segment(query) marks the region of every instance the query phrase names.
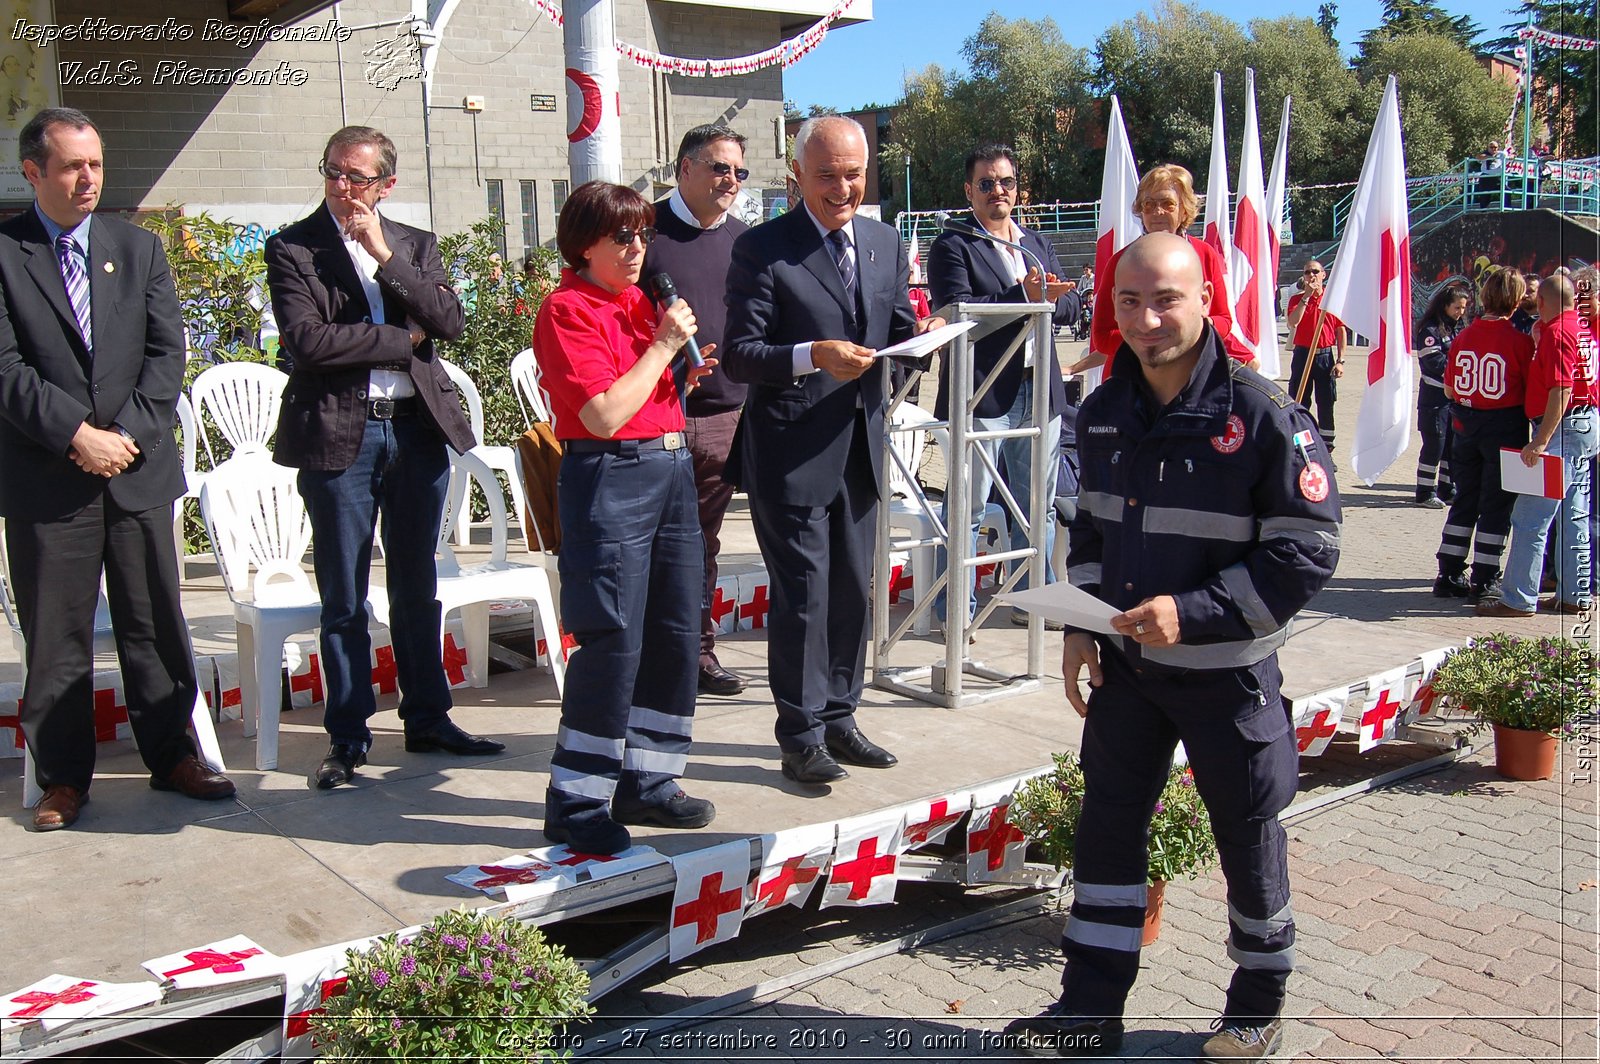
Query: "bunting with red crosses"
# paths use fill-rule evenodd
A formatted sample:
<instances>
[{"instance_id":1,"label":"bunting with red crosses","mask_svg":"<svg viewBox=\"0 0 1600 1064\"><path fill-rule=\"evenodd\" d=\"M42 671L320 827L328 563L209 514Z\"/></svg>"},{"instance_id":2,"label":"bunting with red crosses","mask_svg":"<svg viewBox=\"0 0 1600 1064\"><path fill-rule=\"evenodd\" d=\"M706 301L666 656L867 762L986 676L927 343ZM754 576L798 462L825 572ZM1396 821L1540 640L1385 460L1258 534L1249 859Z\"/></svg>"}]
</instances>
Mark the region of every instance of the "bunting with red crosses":
<instances>
[{"instance_id":1,"label":"bunting with red crosses","mask_svg":"<svg viewBox=\"0 0 1600 1064\"><path fill-rule=\"evenodd\" d=\"M1407 670L1407 692L1406 703L1399 720L1400 726L1408 725L1424 719L1436 718L1444 708L1446 700L1435 692L1432 683L1434 673L1452 648L1446 647L1423 653L1415 665Z\"/></svg>"},{"instance_id":2,"label":"bunting with red crosses","mask_svg":"<svg viewBox=\"0 0 1600 1064\"><path fill-rule=\"evenodd\" d=\"M184 990L275 977L282 971L281 959L265 950L246 936L241 935L142 962L140 966L157 978L169 982L175 989Z\"/></svg>"},{"instance_id":3,"label":"bunting with red crosses","mask_svg":"<svg viewBox=\"0 0 1600 1064\"><path fill-rule=\"evenodd\" d=\"M972 796L972 811L966 834L966 882L971 883L990 881L1020 869L1024 863L1028 837L1010 819L1011 800L1018 781L1012 780L976 790Z\"/></svg>"},{"instance_id":4,"label":"bunting with red crosses","mask_svg":"<svg viewBox=\"0 0 1600 1064\"><path fill-rule=\"evenodd\" d=\"M282 1023L283 1047L280 1058L287 1063L309 1060L317 1056L316 1046L311 1036L311 1024L314 1018L324 1012L328 1001L345 992L348 952L364 952L378 941L374 936L305 951L281 959L285 986L284 1011ZM411 927L398 933L402 941L418 932L419 927Z\"/></svg>"},{"instance_id":5,"label":"bunting with red crosses","mask_svg":"<svg viewBox=\"0 0 1600 1064\"><path fill-rule=\"evenodd\" d=\"M763 629L768 626L768 616L771 604L771 590L769 577L764 569L753 573L741 574L739 578L739 599L737 609L737 627L740 631Z\"/></svg>"},{"instance_id":6,"label":"bunting with red crosses","mask_svg":"<svg viewBox=\"0 0 1600 1064\"><path fill-rule=\"evenodd\" d=\"M907 849L923 846L931 846L942 842L971 809L973 797L970 793L955 795L947 795L917 803L906 810L906 819L903 831L903 842Z\"/></svg>"},{"instance_id":7,"label":"bunting with red crosses","mask_svg":"<svg viewBox=\"0 0 1600 1064\"><path fill-rule=\"evenodd\" d=\"M837 825L837 841L820 905L824 908L835 906L858 906L893 903L896 886L899 856L903 849L903 813L897 810L886 814L881 812L840 821Z\"/></svg>"},{"instance_id":8,"label":"bunting with red crosses","mask_svg":"<svg viewBox=\"0 0 1600 1064\"><path fill-rule=\"evenodd\" d=\"M513 855L498 860L490 864L468 867L445 877L449 881L485 894L505 896L508 901L521 900L533 894L555 889L563 882L571 882L576 878L575 865L558 865L526 855ZM535 886L542 886L544 890L524 890Z\"/></svg>"},{"instance_id":9,"label":"bunting with red crosses","mask_svg":"<svg viewBox=\"0 0 1600 1064\"><path fill-rule=\"evenodd\" d=\"M747 893L746 918L787 905L803 907L811 896L833 853L835 834L832 825L809 825L762 836L762 864Z\"/></svg>"},{"instance_id":10,"label":"bunting with red crosses","mask_svg":"<svg viewBox=\"0 0 1600 1064\"><path fill-rule=\"evenodd\" d=\"M1296 736L1297 748L1301 757L1317 757L1323 753L1338 731L1350 689L1345 686L1294 700L1291 704L1291 715Z\"/></svg>"},{"instance_id":11,"label":"bunting with red crosses","mask_svg":"<svg viewBox=\"0 0 1600 1064\"><path fill-rule=\"evenodd\" d=\"M676 879L669 928L669 957L674 962L715 944L738 937L745 911L745 887L750 878L751 853L748 840L740 839L728 843L671 857Z\"/></svg>"},{"instance_id":12,"label":"bunting with red crosses","mask_svg":"<svg viewBox=\"0 0 1600 1064\"><path fill-rule=\"evenodd\" d=\"M1406 667L1402 666L1377 675L1367 680L1366 693L1357 712L1359 731L1358 749L1363 752L1394 738L1400 714L1410 699L1406 687Z\"/></svg>"},{"instance_id":13,"label":"bunting with red crosses","mask_svg":"<svg viewBox=\"0 0 1600 1064\"><path fill-rule=\"evenodd\" d=\"M161 986L153 982L125 983L106 983L67 975L53 974L12 993L0 995L0 1031L37 1022L49 1031L78 1020L115 1013L161 1001Z\"/></svg>"}]
</instances>

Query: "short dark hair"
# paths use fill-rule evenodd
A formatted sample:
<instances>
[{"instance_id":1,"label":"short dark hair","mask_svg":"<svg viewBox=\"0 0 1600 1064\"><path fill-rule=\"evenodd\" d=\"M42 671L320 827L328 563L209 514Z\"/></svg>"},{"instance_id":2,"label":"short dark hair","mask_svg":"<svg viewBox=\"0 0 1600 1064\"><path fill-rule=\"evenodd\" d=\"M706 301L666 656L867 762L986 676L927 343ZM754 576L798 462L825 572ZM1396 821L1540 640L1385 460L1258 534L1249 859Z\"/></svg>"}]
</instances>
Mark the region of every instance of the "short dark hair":
<instances>
[{"instance_id":1,"label":"short dark hair","mask_svg":"<svg viewBox=\"0 0 1600 1064\"><path fill-rule=\"evenodd\" d=\"M994 143L978 146L969 152L965 161L965 180L970 183L977 166L981 163L993 163L1000 159L1004 159L1010 162L1014 171L1017 171L1017 160L1013 150L1009 145Z\"/></svg>"},{"instance_id":2,"label":"short dark hair","mask_svg":"<svg viewBox=\"0 0 1600 1064\"><path fill-rule=\"evenodd\" d=\"M675 162L674 180L681 176L683 160L696 155L703 149L719 140L732 140L743 150L748 138L724 125L718 124L703 124L687 131L680 142Z\"/></svg>"},{"instance_id":3,"label":"short dark hair","mask_svg":"<svg viewBox=\"0 0 1600 1064\"><path fill-rule=\"evenodd\" d=\"M351 125L342 128L334 133L326 143L321 162L326 163L334 148L347 149L370 145L378 150L380 157L380 176L387 177L397 175L397 153L393 141L379 130L369 126Z\"/></svg>"},{"instance_id":4,"label":"short dark hair","mask_svg":"<svg viewBox=\"0 0 1600 1064\"><path fill-rule=\"evenodd\" d=\"M587 263L586 252L601 239L609 236L624 227L636 228L654 223L654 210L650 202L632 188L597 180L586 183L573 191L562 207L557 226L557 246L564 260L574 269L582 269Z\"/></svg>"},{"instance_id":5,"label":"short dark hair","mask_svg":"<svg viewBox=\"0 0 1600 1064\"><path fill-rule=\"evenodd\" d=\"M65 125L76 131L90 127L100 136L100 129L88 115L78 109L59 107L43 108L26 123L19 137L19 161L31 161L44 170L50 153L46 139L50 126Z\"/></svg>"}]
</instances>

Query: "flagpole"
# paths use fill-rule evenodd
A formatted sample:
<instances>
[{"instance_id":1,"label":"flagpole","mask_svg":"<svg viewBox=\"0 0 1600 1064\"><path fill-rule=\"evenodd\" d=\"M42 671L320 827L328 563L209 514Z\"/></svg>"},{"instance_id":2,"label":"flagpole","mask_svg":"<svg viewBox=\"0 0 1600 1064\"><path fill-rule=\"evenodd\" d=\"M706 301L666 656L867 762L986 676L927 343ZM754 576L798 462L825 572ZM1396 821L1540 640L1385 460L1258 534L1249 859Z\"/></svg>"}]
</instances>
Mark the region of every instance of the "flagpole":
<instances>
[{"instance_id":1,"label":"flagpole","mask_svg":"<svg viewBox=\"0 0 1600 1064\"><path fill-rule=\"evenodd\" d=\"M1298 384L1295 395L1295 402L1303 405L1304 396L1306 392L1314 360L1321 346L1318 342L1326 313L1319 300L1317 315L1314 321L1314 327L1310 335L1311 343L1309 347L1307 359Z\"/></svg>"}]
</instances>

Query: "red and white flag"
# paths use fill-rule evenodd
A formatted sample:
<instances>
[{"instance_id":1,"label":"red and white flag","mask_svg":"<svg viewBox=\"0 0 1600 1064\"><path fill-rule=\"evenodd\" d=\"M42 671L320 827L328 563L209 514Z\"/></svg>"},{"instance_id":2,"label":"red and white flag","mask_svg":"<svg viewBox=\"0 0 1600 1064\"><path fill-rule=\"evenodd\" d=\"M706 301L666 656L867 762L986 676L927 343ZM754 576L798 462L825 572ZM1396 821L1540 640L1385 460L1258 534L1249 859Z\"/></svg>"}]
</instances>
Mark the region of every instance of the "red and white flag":
<instances>
[{"instance_id":1,"label":"red and white flag","mask_svg":"<svg viewBox=\"0 0 1600 1064\"><path fill-rule=\"evenodd\" d=\"M575 866L559 866L527 855L513 855L486 865L468 867L445 877L449 881L485 894L505 896L508 901L521 901L535 894L547 892L574 881L576 876Z\"/></svg>"},{"instance_id":2,"label":"red and white flag","mask_svg":"<svg viewBox=\"0 0 1600 1064\"><path fill-rule=\"evenodd\" d=\"M736 938L742 925L745 905L745 889L750 876L750 849L748 839L739 839L724 844L675 856L670 858L676 877L669 932L669 956L675 962L709 946Z\"/></svg>"},{"instance_id":3,"label":"red and white flag","mask_svg":"<svg viewBox=\"0 0 1600 1064\"><path fill-rule=\"evenodd\" d=\"M1113 282L1110 263L1115 254L1142 234L1142 224L1134 210L1139 178L1117 96L1111 97L1095 252L1095 272L1099 285L1110 286ZM1086 373L1084 395L1088 394L1101 382L1102 370L1097 368ZM1115 352L1101 352L1109 357Z\"/></svg>"},{"instance_id":4,"label":"red and white flag","mask_svg":"<svg viewBox=\"0 0 1600 1064\"><path fill-rule=\"evenodd\" d=\"M364 951L376 942L377 938L363 938L338 944L308 950L282 958L285 992L282 1027L283 1045L281 1059L288 1063L309 1060L317 1055L309 1027L314 1017L323 1013L329 1000L345 992L349 950ZM417 927L400 933L402 939L416 933Z\"/></svg>"},{"instance_id":5,"label":"red and white flag","mask_svg":"<svg viewBox=\"0 0 1600 1064\"><path fill-rule=\"evenodd\" d=\"M1427 652L1421 655L1416 665L1416 676L1411 675L1412 670L1408 668L1407 702L1400 719L1401 725L1409 724L1421 718L1434 716L1438 714L1443 704L1443 697L1435 693L1432 683L1434 673L1452 648L1446 647Z\"/></svg>"},{"instance_id":6,"label":"red and white flag","mask_svg":"<svg viewBox=\"0 0 1600 1064\"><path fill-rule=\"evenodd\" d=\"M1276 299L1276 285L1279 272L1281 248L1288 234L1284 226L1287 182L1287 143L1290 122L1291 98L1286 95L1283 104L1279 133L1271 169L1266 188L1266 223L1269 239L1271 275L1274 287L1274 303Z\"/></svg>"},{"instance_id":7,"label":"red and white flag","mask_svg":"<svg viewBox=\"0 0 1600 1064\"><path fill-rule=\"evenodd\" d=\"M128 983L107 983L70 976L53 974L10 994L0 995L0 1031L37 1021L48 1031L77 1020L119 1012L160 1001L163 993L159 984L150 982Z\"/></svg>"},{"instance_id":8,"label":"red and white flag","mask_svg":"<svg viewBox=\"0 0 1600 1064\"><path fill-rule=\"evenodd\" d=\"M1337 733L1349 695L1349 687L1341 687L1294 700L1291 704L1292 721L1296 731L1297 747L1301 757L1316 757L1321 755Z\"/></svg>"},{"instance_id":9,"label":"red and white flag","mask_svg":"<svg viewBox=\"0 0 1600 1064\"><path fill-rule=\"evenodd\" d=\"M191 989L275 977L282 971L280 958L268 952L245 936L239 935L188 950L144 961L140 965L158 979L169 981L175 989Z\"/></svg>"},{"instance_id":10,"label":"red and white flag","mask_svg":"<svg viewBox=\"0 0 1600 1064\"><path fill-rule=\"evenodd\" d=\"M1011 802L1018 781L1013 780L974 791L972 798L973 807L967 830L966 848L967 854L966 883L985 882L1022 867L1028 838L1010 819Z\"/></svg>"},{"instance_id":11,"label":"red and white flag","mask_svg":"<svg viewBox=\"0 0 1600 1064\"><path fill-rule=\"evenodd\" d=\"M914 804L906 812L903 841L906 848L936 844L944 840L972 807L972 794L948 795Z\"/></svg>"},{"instance_id":12,"label":"red and white flag","mask_svg":"<svg viewBox=\"0 0 1600 1064\"><path fill-rule=\"evenodd\" d=\"M762 867L749 887L746 918L787 905L802 907L810 897L827 867L834 850L835 838L832 825L808 825L761 837Z\"/></svg>"},{"instance_id":13,"label":"red and white flag","mask_svg":"<svg viewBox=\"0 0 1600 1064\"><path fill-rule=\"evenodd\" d=\"M899 854L903 851L902 835L903 815L896 812L886 816L880 813L840 821L837 825L837 842L820 906L859 906L893 903L896 886Z\"/></svg>"},{"instance_id":14,"label":"red and white flag","mask_svg":"<svg viewBox=\"0 0 1600 1064\"><path fill-rule=\"evenodd\" d=\"M1367 683L1367 690L1359 714L1359 751L1363 752L1394 738L1400 715L1410 700L1409 693L1406 689L1406 666L1401 666L1370 678Z\"/></svg>"},{"instance_id":15,"label":"red and white flag","mask_svg":"<svg viewBox=\"0 0 1600 1064\"><path fill-rule=\"evenodd\" d=\"M1233 259L1235 304L1234 337L1256 356L1259 372L1271 380L1279 376L1280 364L1275 306L1276 284L1276 257L1268 224L1268 200L1263 178L1253 70L1247 69L1243 143L1233 233Z\"/></svg>"},{"instance_id":16,"label":"red and white flag","mask_svg":"<svg viewBox=\"0 0 1600 1064\"><path fill-rule=\"evenodd\" d=\"M1414 400L1414 369L1411 354L1411 268L1404 158L1396 78L1389 76L1322 306L1357 333L1376 339L1367 361L1367 382L1359 410L1352 451L1352 471L1369 486L1403 453L1410 441Z\"/></svg>"},{"instance_id":17,"label":"red and white flag","mask_svg":"<svg viewBox=\"0 0 1600 1064\"><path fill-rule=\"evenodd\" d=\"M1239 279L1234 272L1232 227L1230 220L1230 195L1227 166L1221 72L1215 72L1214 77L1214 107L1211 150L1204 209L1204 241L1219 253L1225 268L1224 273L1227 279L1230 301L1240 289ZM1231 315L1234 309L1231 305L1228 309Z\"/></svg>"}]
</instances>

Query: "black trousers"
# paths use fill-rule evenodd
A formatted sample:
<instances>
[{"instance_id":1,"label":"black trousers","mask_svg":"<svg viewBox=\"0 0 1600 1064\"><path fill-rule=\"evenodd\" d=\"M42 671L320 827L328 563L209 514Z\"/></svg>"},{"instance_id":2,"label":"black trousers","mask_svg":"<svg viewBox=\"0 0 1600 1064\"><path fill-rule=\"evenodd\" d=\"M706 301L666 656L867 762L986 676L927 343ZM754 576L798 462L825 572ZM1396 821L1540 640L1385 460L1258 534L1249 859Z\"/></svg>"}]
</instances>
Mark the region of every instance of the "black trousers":
<instances>
[{"instance_id":1,"label":"black trousers","mask_svg":"<svg viewBox=\"0 0 1600 1064\"><path fill-rule=\"evenodd\" d=\"M1451 449L1450 405L1442 388L1423 382L1419 384L1417 415L1422 444L1418 461L1416 485L1416 495L1419 501L1434 493L1449 494L1453 483L1450 461Z\"/></svg>"},{"instance_id":2,"label":"black trousers","mask_svg":"<svg viewBox=\"0 0 1600 1064\"><path fill-rule=\"evenodd\" d=\"M768 616L769 680L777 709L776 738L783 752L796 752L852 728L863 685L872 564L878 499L871 470L864 423L858 415L845 475L833 500L825 506L812 507L787 505L751 495L751 510L756 537L770 578L772 601Z\"/></svg>"},{"instance_id":3,"label":"black trousers","mask_svg":"<svg viewBox=\"0 0 1600 1064\"><path fill-rule=\"evenodd\" d=\"M188 628L182 613L170 505L139 512L121 511L104 492L96 501L72 516L45 522L7 521L6 534L12 581L26 645L26 676L21 713L22 731L33 758L38 786L68 785L86 793L93 777L96 752L93 697L93 627L102 567L130 722L142 759L153 774L164 776L196 749L187 729L198 689Z\"/></svg>"},{"instance_id":4,"label":"black trousers","mask_svg":"<svg viewBox=\"0 0 1600 1064\"><path fill-rule=\"evenodd\" d=\"M699 522L704 544L705 593L702 605L699 663L704 666L715 663L715 626L711 609L719 573L720 532L736 488L723 477L724 470L741 414L741 407L708 415L687 417L685 438L693 460Z\"/></svg>"},{"instance_id":5,"label":"black trousers","mask_svg":"<svg viewBox=\"0 0 1600 1064\"><path fill-rule=\"evenodd\" d=\"M1318 428L1329 451L1333 452L1336 438L1334 409L1337 393L1337 382L1333 374L1335 355L1333 347L1325 347L1317 350L1311 366L1310 380L1302 400L1309 411L1314 403ZM1294 346L1290 378L1291 395L1298 390L1310 350L1303 346Z\"/></svg>"},{"instance_id":6,"label":"black trousers","mask_svg":"<svg viewBox=\"0 0 1600 1064\"><path fill-rule=\"evenodd\" d=\"M1500 471L1501 448L1522 448L1529 440L1529 423L1521 407L1479 411L1451 405L1452 430L1449 468L1457 491L1446 519L1437 556L1441 575L1454 576L1466 572L1469 546L1472 552L1472 582L1481 587L1500 574L1501 562L1509 535L1515 495L1502 489Z\"/></svg>"}]
</instances>

